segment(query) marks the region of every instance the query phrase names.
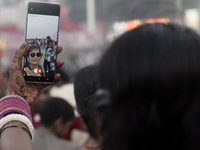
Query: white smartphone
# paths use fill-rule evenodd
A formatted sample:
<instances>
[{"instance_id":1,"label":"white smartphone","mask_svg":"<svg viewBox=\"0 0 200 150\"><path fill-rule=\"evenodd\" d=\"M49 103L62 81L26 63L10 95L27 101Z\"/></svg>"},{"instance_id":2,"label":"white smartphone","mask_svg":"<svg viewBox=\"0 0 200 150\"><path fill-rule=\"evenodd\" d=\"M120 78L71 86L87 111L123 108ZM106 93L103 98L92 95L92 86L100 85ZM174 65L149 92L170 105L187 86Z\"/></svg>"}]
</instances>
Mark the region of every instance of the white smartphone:
<instances>
[{"instance_id":1,"label":"white smartphone","mask_svg":"<svg viewBox=\"0 0 200 150\"><path fill-rule=\"evenodd\" d=\"M48 84L56 82L54 78L56 71L57 50L58 44L59 25L60 19L60 5L56 3L33 2L29 2L28 6L26 26L25 39L29 46L23 60L23 75L25 79L26 82L42 83L46 83Z\"/></svg>"}]
</instances>

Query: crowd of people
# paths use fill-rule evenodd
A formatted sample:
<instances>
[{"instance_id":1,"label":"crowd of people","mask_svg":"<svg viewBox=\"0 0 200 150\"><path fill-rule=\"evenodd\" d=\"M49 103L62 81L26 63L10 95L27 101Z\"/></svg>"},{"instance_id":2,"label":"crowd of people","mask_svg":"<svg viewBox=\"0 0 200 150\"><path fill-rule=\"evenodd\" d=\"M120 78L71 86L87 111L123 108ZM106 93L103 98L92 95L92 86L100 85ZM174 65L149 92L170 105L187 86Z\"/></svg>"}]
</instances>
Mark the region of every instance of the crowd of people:
<instances>
[{"instance_id":1,"label":"crowd of people","mask_svg":"<svg viewBox=\"0 0 200 150\"><path fill-rule=\"evenodd\" d=\"M200 86L200 35L191 29L183 26L171 23L166 24L160 23L152 23L143 25L123 34L114 41L105 52L101 59L98 63L83 68L77 73L74 83L74 93L78 111L90 135L89 139L81 148L64 140L63 139L73 121L74 115L73 108L65 100L58 98L49 98L44 102L40 112L41 120L41 127L34 133L30 105L34 102L41 90L48 85L28 83L24 81L21 65L22 57L29 52L28 59L31 63L29 48L25 42L16 53L10 65L10 76L6 96L1 98L0 103L0 150L22 150L43 149L47 150L60 149L79 149L86 150L90 149L99 150L119 150L138 149L142 150L151 149L171 149L196 150L200 148L199 139L200 141L200 121L199 117L200 113L200 96L199 92ZM64 61L56 61L57 69L63 65ZM41 51L35 48L33 50L36 56ZM60 74L54 74L57 82L60 78ZM62 47L58 47L58 54L62 51Z\"/></svg>"}]
</instances>

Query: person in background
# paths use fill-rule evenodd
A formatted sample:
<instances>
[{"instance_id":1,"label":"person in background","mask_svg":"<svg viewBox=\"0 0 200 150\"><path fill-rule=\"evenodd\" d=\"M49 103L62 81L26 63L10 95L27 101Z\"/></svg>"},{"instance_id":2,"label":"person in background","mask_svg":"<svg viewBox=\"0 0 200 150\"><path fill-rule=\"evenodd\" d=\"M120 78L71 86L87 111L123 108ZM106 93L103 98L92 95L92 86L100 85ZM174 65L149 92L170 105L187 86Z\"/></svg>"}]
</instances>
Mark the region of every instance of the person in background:
<instances>
[{"instance_id":1,"label":"person in background","mask_svg":"<svg viewBox=\"0 0 200 150\"><path fill-rule=\"evenodd\" d=\"M47 99L51 97L50 92L52 88L52 87L57 86L59 87L60 86L69 82L69 78L67 74L66 74L62 68L59 68L55 71L60 74L60 78L59 81L54 84L55 85L49 86L47 87L42 90L39 94L34 102L31 106L31 110L33 126L34 126L36 130L40 125L41 123L40 124L41 117L40 119L40 114L39 114L44 103Z\"/></svg>"},{"instance_id":2,"label":"person in background","mask_svg":"<svg viewBox=\"0 0 200 150\"><path fill-rule=\"evenodd\" d=\"M33 140L33 144L34 150L67 150L65 149L73 150L77 150L78 148L74 143L66 141L67 140L62 139L66 134L69 130L70 125L71 126L74 116L74 110L72 106L66 101L60 98L57 98L54 97L50 98L45 101L40 113L41 119L41 124L42 126L38 128L35 132L35 134Z\"/></svg>"},{"instance_id":3,"label":"person in background","mask_svg":"<svg viewBox=\"0 0 200 150\"><path fill-rule=\"evenodd\" d=\"M41 125L41 121L40 112L43 105L46 100L52 96L55 97L55 96L50 94L50 91L55 87L60 87L65 84L69 83L70 80L68 74L61 68L59 68L55 71L60 74L60 78L58 82L56 82L53 86L49 86L43 89L39 94L36 99L31 106L32 122L35 129L39 128ZM81 130L85 130L83 121L82 120L80 117L81 116L75 116L73 120L73 122L69 128L69 130L66 135L65 135L63 139L70 141L72 140L72 138L71 136L74 129ZM69 92L71 91L67 91L65 92ZM78 142L77 144L79 144Z\"/></svg>"},{"instance_id":4,"label":"person in background","mask_svg":"<svg viewBox=\"0 0 200 150\"><path fill-rule=\"evenodd\" d=\"M46 38L46 44L47 46L47 41L52 39L50 38L52 37L48 36Z\"/></svg>"},{"instance_id":5,"label":"person in background","mask_svg":"<svg viewBox=\"0 0 200 150\"><path fill-rule=\"evenodd\" d=\"M54 76L55 74L55 61L54 57L56 56L56 51L54 47L53 42L50 38L47 42L48 45L45 52L44 67L46 76Z\"/></svg>"},{"instance_id":6,"label":"person in background","mask_svg":"<svg viewBox=\"0 0 200 150\"><path fill-rule=\"evenodd\" d=\"M69 140L67 141L71 141L72 140L72 136L71 138L73 130L78 130L85 131L84 125L85 126L80 116L76 116L75 114L75 119L74 117L73 122L71 126L70 127L69 132L65 135L64 139ZM61 76L60 80L55 84L55 86L63 88L62 87L62 86L68 84L68 85L73 83L70 83L70 77L63 68L60 68L55 71L61 75ZM68 93L69 92L71 91L66 91L66 96ZM67 97L66 97L67 100L70 100L70 96L69 98ZM72 107L74 107L73 104ZM74 109L76 109L75 107Z\"/></svg>"},{"instance_id":7,"label":"person in background","mask_svg":"<svg viewBox=\"0 0 200 150\"><path fill-rule=\"evenodd\" d=\"M37 44L37 46L40 46L40 40L42 40L37 38L35 40L37 41L35 41Z\"/></svg>"},{"instance_id":8,"label":"person in background","mask_svg":"<svg viewBox=\"0 0 200 150\"><path fill-rule=\"evenodd\" d=\"M51 90L52 86L49 86L47 87L42 90L41 91L38 96L37 96L35 100L30 107L31 108L32 120L33 125L35 129L39 128L41 124L40 120L41 122L40 112L43 105L45 101L49 98L50 98L50 95L49 91Z\"/></svg>"},{"instance_id":9,"label":"person in background","mask_svg":"<svg viewBox=\"0 0 200 150\"><path fill-rule=\"evenodd\" d=\"M98 82L97 69L97 65L90 65L80 70L77 74L75 78L74 85L74 92L76 103L77 103L78 111L80 115L87 127L88 132L90 133L90 137L89 139L82 148L81 150L95 149L96 150L100 149L101 145L102 138L100 134L98 121L97 120L98 116L95 109L96 109L95 101L94 96L96 91L98 87Z\"/></svg>"}]
</instances>

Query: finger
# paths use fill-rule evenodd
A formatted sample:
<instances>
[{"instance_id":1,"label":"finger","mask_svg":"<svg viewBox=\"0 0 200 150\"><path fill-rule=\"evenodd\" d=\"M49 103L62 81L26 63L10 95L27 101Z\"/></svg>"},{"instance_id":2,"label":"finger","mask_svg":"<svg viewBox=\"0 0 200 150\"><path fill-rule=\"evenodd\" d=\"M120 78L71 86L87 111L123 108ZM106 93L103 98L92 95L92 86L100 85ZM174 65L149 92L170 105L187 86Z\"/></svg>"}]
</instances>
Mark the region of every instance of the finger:
<instances>
[{"instance_id":1,"label":"finger","mask_svg":"<svg viewBox=\"0 0 200 150\"><path fill-rule=\"evenodd\" d=\"M61 75L57 73L55 76L55 82L58 82L61 76Z\"/></svg>"},{"instance_id":2,"label":"finger","mask_svg":"<svg viewBox=\"0 0 200 150\"><path fill-rule=\"evenodd\" d=\"M17 50L14 56L14 58L17 58L22 60L23 57L26 53L28 46L29 45L25 42L20 46L19 50Z\"/></svg>"},{"instance_id":3,"label":"finger","mask_svg":"<svg viewBox=\"0 0 200 150\"><path fill-rule=\"evenodd\" d=\"M21 69L22 65L22 59L23 57L26 53L28 45L27 43L23 43L19 49L20 50L17 50L12 61L11 60L10 68L11 70L16 69Z\"/></svg>"},{"instance_id":4,"label":"finger","mask_svg":"<svg viewBox=\"0 0 200 150\"><path fill-rule=\"evenodd\" d=\"M58 46L58 49L57 54L58 54L62 51L62 47L60 46Z\"/></svg>"},{"instance_id":5,"label":"finger","mask_svg":"<svg viewBox=\"0 0 200 150\"><path fill-rule=\"evenodd\" d=\"M63 60L59 60L61 61L57 61L56 66L57 69L63 66L64 62Z\"/></svg>"}]
</instances>

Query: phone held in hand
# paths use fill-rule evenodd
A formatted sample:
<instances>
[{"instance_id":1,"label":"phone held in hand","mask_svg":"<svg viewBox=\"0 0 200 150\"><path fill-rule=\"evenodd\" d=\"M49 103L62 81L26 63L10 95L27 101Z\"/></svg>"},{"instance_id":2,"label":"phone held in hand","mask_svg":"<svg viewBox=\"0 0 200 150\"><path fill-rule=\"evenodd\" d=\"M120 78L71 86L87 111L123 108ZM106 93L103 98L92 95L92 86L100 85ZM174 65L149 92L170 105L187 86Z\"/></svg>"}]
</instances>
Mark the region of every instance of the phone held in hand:
<instances>
[{"instance_id":1,"label":"phone held in hand","mask_svg":"<svg viewBox=\"0 0 200 150\"><path fill-rule=\"evenodd\" d=\"M28 47L26 55L24 56L23 63L23 75L25 79L26 82L43 83L48 83L46 84L54 83L55 81L54 77L56 72L56 63L57 57L58 39L59 28L60 16L60 5L56 3L33 2L29 2L28 6L26 26L25 39L29 46Z\"/></svg>"}]
</instances>

